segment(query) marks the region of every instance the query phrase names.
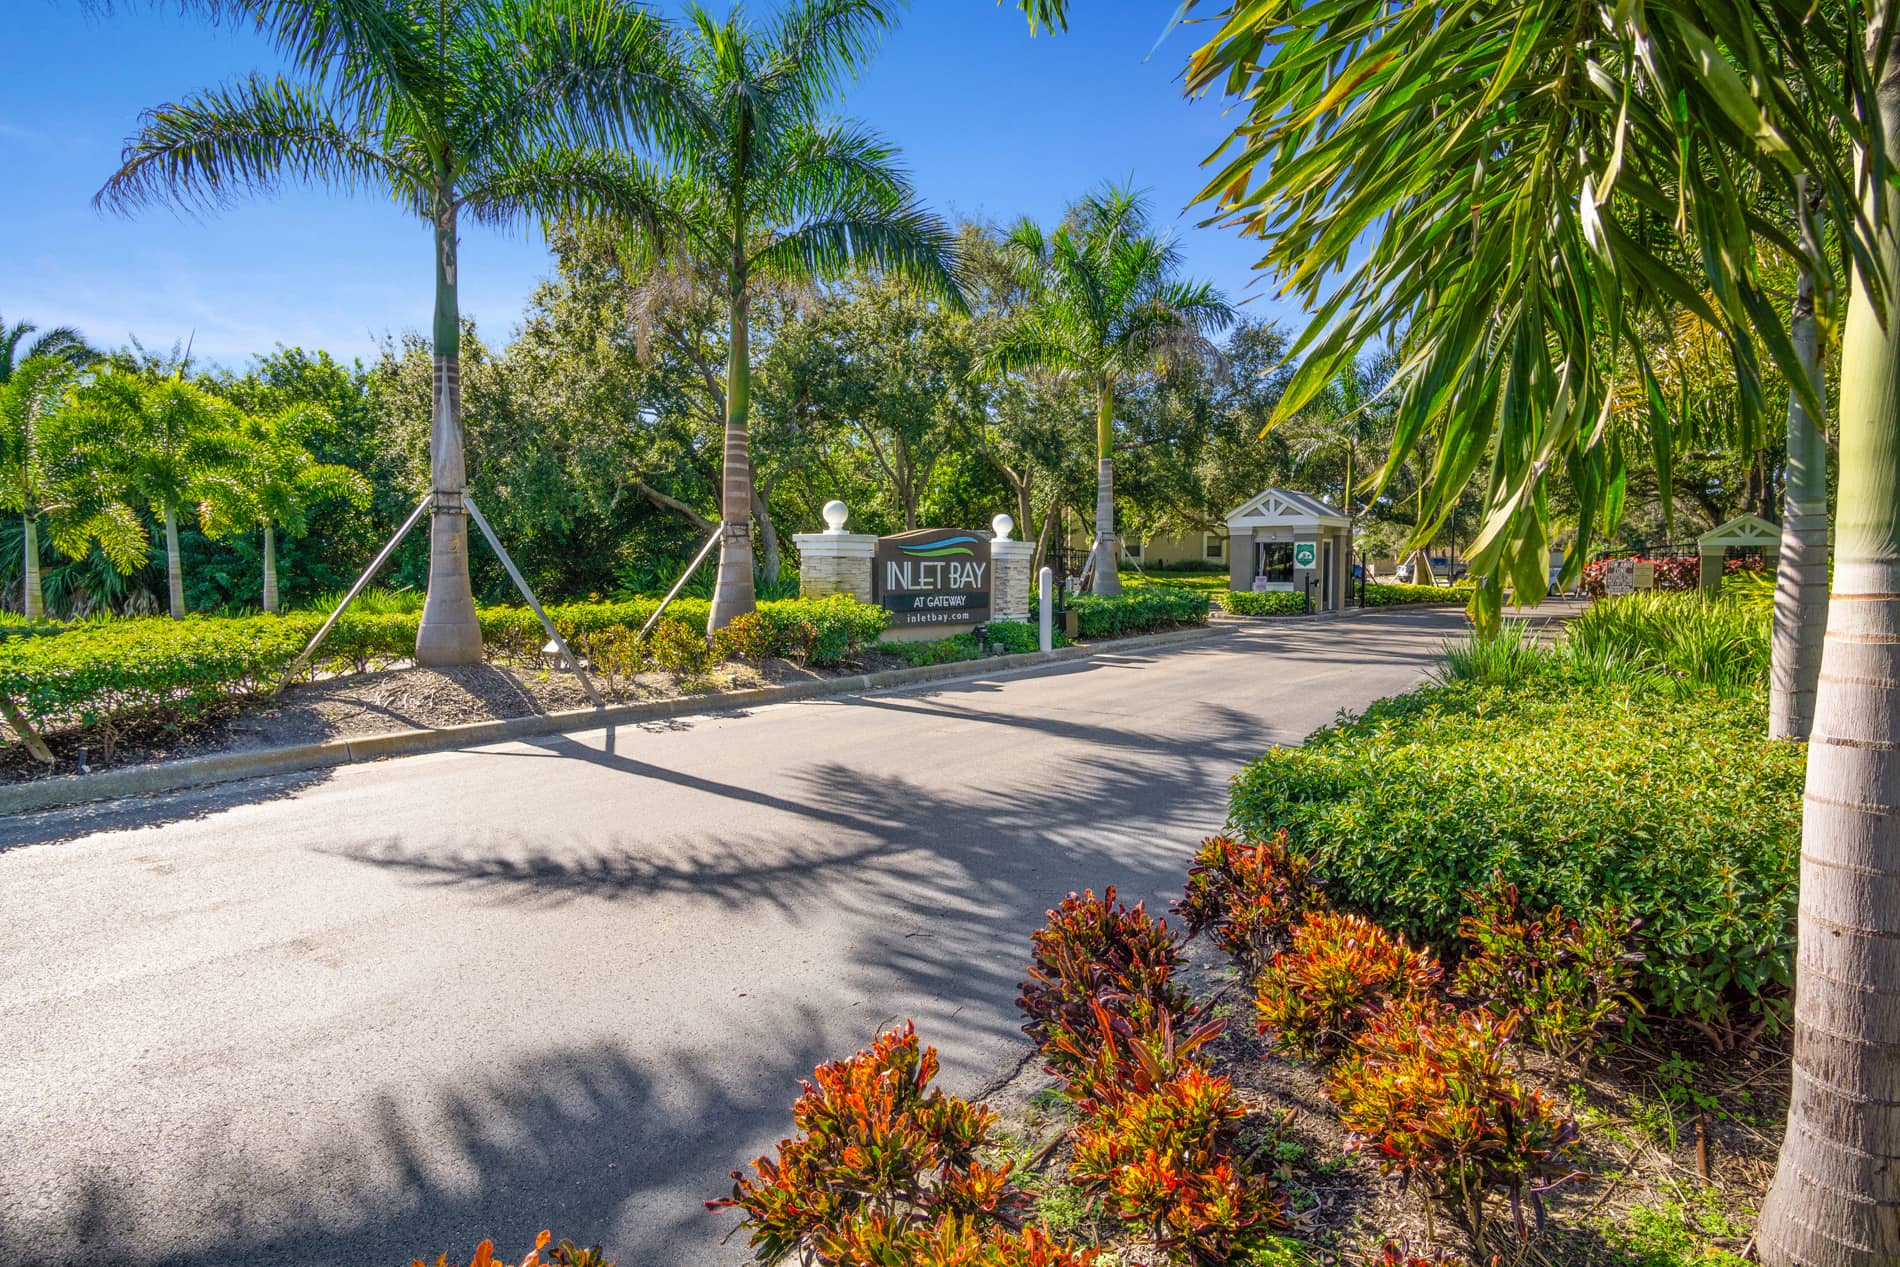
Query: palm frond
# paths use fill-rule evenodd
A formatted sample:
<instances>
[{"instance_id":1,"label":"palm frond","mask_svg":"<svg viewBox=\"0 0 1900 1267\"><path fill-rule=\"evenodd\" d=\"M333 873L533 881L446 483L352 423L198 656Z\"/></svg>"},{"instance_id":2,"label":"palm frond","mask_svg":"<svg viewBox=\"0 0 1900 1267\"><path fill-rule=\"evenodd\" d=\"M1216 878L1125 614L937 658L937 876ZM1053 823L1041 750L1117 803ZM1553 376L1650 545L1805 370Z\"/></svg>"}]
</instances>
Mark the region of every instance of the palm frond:
<instances>
[{"instance_id":1,"label":"palm frond","mask_svg":"<svg viewBox=\"0 0 1900 1267\"><path fill-rule=\"evenodd\" d=\"M628 155L581 148L550 148L515 155L506 166L460 194L461 209L477 222L494 225L514 224L526 218L574 223L610 223L636 232L663 251L669 236L671 219L660 178L650 166Z\"/></svg>"},{"instance_id":2,"label":"palm frond","mask_svg":"<svg viewBox=\"0 0 1900 1267\"><path fill-rule=\"evenodd\" d=\"M954 234L939 217L913 204L888 210L874 209L810 221L775 240L751 256L749 267L764 275L791 283L838 279L856 272L878 270L901 277L957 312L966 311L963 272Z\"/></svg>"}]
</instances>

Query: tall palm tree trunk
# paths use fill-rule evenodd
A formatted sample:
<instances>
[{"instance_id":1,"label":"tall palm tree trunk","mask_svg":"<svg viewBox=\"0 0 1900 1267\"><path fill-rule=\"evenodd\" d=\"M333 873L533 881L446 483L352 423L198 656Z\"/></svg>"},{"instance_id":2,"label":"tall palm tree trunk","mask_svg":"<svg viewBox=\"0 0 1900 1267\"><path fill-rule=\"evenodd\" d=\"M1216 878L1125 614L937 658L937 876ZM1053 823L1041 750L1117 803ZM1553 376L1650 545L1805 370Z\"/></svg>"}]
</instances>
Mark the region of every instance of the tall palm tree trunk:
<instances>
[{"instance_id":1,"label":"tall palm tree trunk","mask_svg":"<svg viewBox=\"0 0 1900 1267\"><path fill-rule=\"evenodd\" d=\"M163 527L165 538L167 564L169 613L173 620L183 619L186 613L182 577L182 563L175 507L166 505L163 512Z\"/></svg>"},{"instance_id":2,"label":"tall palm tree trunk","mask_svg":"<svg viewBox=\"0 0 1900 1267\"><path fill-rule=\"evenodd\" d=\"M482 656L482 641L472 596L469 572L467 513L462 501L466 478L459 372L459 311L457 285L457 219L451 192L444 188L438 199L436 230L436 298L433 334L433 401L430 457L433 497L428 588L416 642L416 663L424 666L448 666L480 663Z\"/></svg>"},{"instance_id":3,"label":"tall palm tree trunk","mask_svg":"<svg viewBox=\"0 0 1900 1267\"><path fill-rule=\"evenodd\" d=\"M23 574L24 578L23 609L25 615L30 621L44 618L44 602L37 534L36 516L30 513L23 516L24 545Z\"/></svg>"},{"instance_id":4,"label":"tall palm tree trunk","mask_svg":"<svg viewBox=\"0 0 1900 1267\"><path fill-rule=\"evenodd\" d=\"M278 581L275 553L274 526L267 521L263 527L263 587L262 600L264 612L276 613L279 604Z\"/></svg>"},{"instance_id":5,"label":"tall palm tree trunk","mask_svg":"<svg viewBox=\"0 0 1900 1267\"><path fill-rule=\"evenodd\" d=\"M1775 1178L1763 1209L1757 1241L1765 1267L1872 1267L1900 1262L1900 965L1900 321L1885 328L1857 277L1846 322L1839 424L1840 470L1835 577L1808 754L1802 842L1791 1102ZM1888 195L1877 260L1891 301L1900 272L1900 200ZM1900 83L1890 76L1878 89L1889 162L1900 161Z\"/></svg>"},{"instance_id":6,"label":"tall palm tree trunk","mask_svg":"<svg viewBox=\"0 0 1900 1267\"><path fill-rule=\"evenodd\" d=\"M1798 392L1789 392L1782 537L1775 581L1769 724L1770 738L1805 741L1811 730L1827 615L1827 452L1820 419L1811 417ZM1794 346L1817 401L1823 401L1825 390L1814 305L1815 277L1805 266L1800 273L1790 327ZM1805 241L1814 246L1814 208L1803 187L1796 203Z\"/></svg>"},{"instance_id":7,"label":"tall palm tree trunk","mask_svg":"<svg viewBox=\"0 0 1900 1267\"><path fill-rule=\"evenodd\" d=\"M724 439L721 523L718 570L709 620L709 631L721 628L737 616L756 609L750 522L753 484L747 433L750 385L748 301L743 270L735 266L730 306L731 329L726 394L727 412Z\"/></svg>"},{"instance_id":8,"label":"tall palm tree trunk","mask_svg":"<svg viewBox=\"0 0 1900 1267\"><path fill-rule=\"evenodd\" d=\"M1098 486L1097 491L1095 559L1092 592L1099 595L1118 595L1123 591L1119 579L1119 549L1115 526L1113 494L1113 389L1109 380L1104 376L1097 384L1097 402Z\"/></svg>"}]
</instances>

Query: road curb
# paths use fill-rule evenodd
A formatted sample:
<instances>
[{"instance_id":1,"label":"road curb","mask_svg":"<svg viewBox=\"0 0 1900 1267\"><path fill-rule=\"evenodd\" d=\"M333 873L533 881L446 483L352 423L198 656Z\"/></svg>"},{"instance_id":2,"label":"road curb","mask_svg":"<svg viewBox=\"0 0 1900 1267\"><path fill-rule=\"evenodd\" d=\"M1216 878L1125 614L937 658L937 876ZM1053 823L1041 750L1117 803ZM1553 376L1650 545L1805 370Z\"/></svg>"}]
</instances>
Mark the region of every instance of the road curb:
<instances>
[{"instance_id":1,"label":"road curb","mask_svg":"<svg viewBox=\"0 0 1900 1267\"><path fill-rule=\"evenodd\" d=\"M310 771L400 756L414 755L683 716L710 715L744 708L986 676L1043 665L1203 640L1224 631L1212 625L1055 649L791 683L724 692L572 710L426 730L403 731L252 751L224 753L78 775L66 775L0 788L0 817L104 800L155 794L257 777Z\"/></svg>"}]
</instances>

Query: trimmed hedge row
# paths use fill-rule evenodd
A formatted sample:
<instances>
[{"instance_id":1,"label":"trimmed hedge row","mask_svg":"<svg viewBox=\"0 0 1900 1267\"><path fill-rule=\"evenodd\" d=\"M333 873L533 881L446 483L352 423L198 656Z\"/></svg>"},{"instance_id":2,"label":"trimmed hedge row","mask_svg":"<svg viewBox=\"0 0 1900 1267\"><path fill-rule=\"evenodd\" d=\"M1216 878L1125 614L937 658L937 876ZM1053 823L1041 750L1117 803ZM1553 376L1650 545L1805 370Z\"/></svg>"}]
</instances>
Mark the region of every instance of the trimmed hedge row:
<instances>
[{"instance_id":1,"label":"trimmed hedge row","mask_svg":"<svg viewBox=\"0 0 1900 1267\"><path fill-rule=\"evenodd\" d=\"M1370 608L1416 604L1449 603L1465 604L1471 597L1474 587L1463 583L1447 586L1374 581L1365 586L1365 606Z\"/></svg>"},{"instance_id":2,"label":"trimmed hedge row","mask_svg":"<svg viewBox=\"0 0 1900 1267\"><path fill-rule=\"evenodd\" d=\"M1678 700L1628 689L1554 690L1548 681L1522 689L1456 681L1385 701L1312 735L1302 747L1271 751L1237 775L1230 804L1234 826L1260 839L1284 828L1291 845L1310 856L1335 899L1422 943L1452 946L1477 894L1501 877L1538 910L1558 905L1578 915L1612 905L1642 922L1648 957L1638 970L1637 990L1651 1008L1698 1024L1722 1042L1781 1016L1791 976L1803 762L1800 746L1767 742L1761 701L1702 692L1688 709Z\"/></svg>"},{"instance_id":3,"label":"trimmed hedge row","mask_svg":"<svg viewBox=\"0 0 1900 1267\"><path fill-rule=\"evenodd\" d=\"M1208 623L1210 601L1207 594L1187 589L1164 587L1152 587L1127 592L1117 596L1075 595L1067 599L1067 607L1078 615L1078 636L1084 639L1111 638Z\"/></svg>"},{"instance_id":4,"label":"trimmed hedge row","mask_svg":"<svg viewBox=\"0 0 1900 1267\"><path fill-rule=\"evenodd\" d=\"M1039 645L1039 628L1032 623L1012 621L992 621L986 627L986 643L980 647L972 631L928 642L881 642L875 647L877 651L903 659L912 667L976 660L987 656L1016 654L1036 651ZM1058 647L1069 645L1066 637L1059 629L1053 632L1053 644Z\"/></svg>"},{"instance_id":5,"label":"trimmed hedge row","mask_svg":"<svg viewBox=\"0 0 1900 1267\"><path fill-rule=\"evenodd\" d=\"M1261 592L1230 590L1214 595L1214 602L1225 611L1233 615L1262 617L1271 616L1302 615L1308 612L1306 595L1292 591L1275 591Z\"/></svg>"},{"instance_id":6,"label":"trimmed hedge row","mask_svg":"<svg viewBox=\"0 0 1900 1267\"><path fill-rule=\"evenodd\" d=\"M127 714L159 710L183 717L198 716L224 699L272 689L323 621L321 614L307 612L235 618L135 619L76 626L57 638L21 638L0 643L0 692L11 699L35 728L94 725ZM820 665L836 665L874 642L889 621L885 610L842 597L774 601L758 605L758 652ZM362 671L412 657L419 613L347 614L327 637L314 668L333 671ZM557 605L546 610L578 656L593 658L595 639L623 640L652 616L657 599L609 603ZM477 610L487 655L498 661L527 661L538 657L546 635L528 608L490 607ZM668 617L703 628L709 605L703 600L680 600L668 609Z\"/></svg>"}]
</instances>

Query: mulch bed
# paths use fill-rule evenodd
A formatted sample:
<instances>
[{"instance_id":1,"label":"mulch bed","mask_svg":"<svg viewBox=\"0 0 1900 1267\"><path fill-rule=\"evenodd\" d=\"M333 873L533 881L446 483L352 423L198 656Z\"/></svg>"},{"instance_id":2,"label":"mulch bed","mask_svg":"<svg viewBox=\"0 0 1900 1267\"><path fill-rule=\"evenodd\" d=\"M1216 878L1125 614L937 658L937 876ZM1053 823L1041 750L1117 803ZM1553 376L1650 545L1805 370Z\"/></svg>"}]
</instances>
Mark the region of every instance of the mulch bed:
<instances>
[{"instance_id":1,"label":"mulch bed","mask_svg":"<svg viewBox=\"0 0 1900 1267\"><path fill-rule=\"evenodd\" d=\"M1356 1267L1390 1241L1429 1258L1443 1250L1465 1263L1557 1267L1655 1267L1658 1263L1717 1261L1717 1251L1747 1256L1748 1231L1771 1180L1790 1087L1786 1043L1765 1040L1739 1059L1715 1056L1699 1041L1659 1031L1614 1052L1601 1067L1557 1066L1530 1048L1521 1075L1526 1083L1556 1098L1581 1122L1581 1174L1545 1196L1549 1221L1539 1230L1527 1205L1528 1241L1519 1241L1503 1198L1488 1198L1481 1244L1450 1207L1438 1204L1428 1222L1423 1197L1381 1173L1374 1159L1348 1150L1348 1138L1324 1092L1324 1068L1278 1055L1254 1030L1251 999L1219 952L1199 939L1188 946L1187 984L1228 1026L1211 1048L1215 1070L1229 1078L1251 1110L1241 1133L1256 1169L1272 1174L1282 1186L1298 1240L1314 1264ZM1062 1194L1071 1150L1061 1134L1073 1117L1034 1058L988 1099L1030 1169L1018 1177L1033 1192ZM1104 1262L1126 1267L1160 1267L1169 1260L1114 1220L1083 1218L1055 1230L1108 1250ZM1689 1250L1681 1257L1654 1258L1655 1239L1631 1232L1637 1224L1667 1227Z\"/></svg>"}]
</instances>

